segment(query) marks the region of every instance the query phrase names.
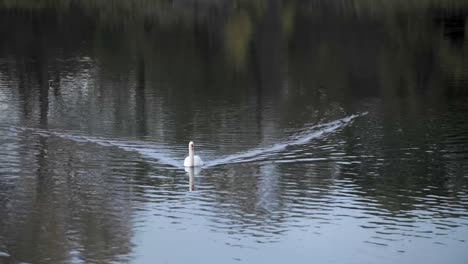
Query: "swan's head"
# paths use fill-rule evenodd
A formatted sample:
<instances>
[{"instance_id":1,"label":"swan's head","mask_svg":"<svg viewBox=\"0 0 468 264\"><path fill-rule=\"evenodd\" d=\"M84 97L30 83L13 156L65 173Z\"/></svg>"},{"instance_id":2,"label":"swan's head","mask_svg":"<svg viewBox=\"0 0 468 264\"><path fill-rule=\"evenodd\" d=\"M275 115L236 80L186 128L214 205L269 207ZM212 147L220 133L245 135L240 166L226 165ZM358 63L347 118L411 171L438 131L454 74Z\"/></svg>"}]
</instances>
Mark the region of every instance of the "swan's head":
<instances>
[{"instance_id":1,"label":"swan's head","mask_svg":"<svg viewBox=\"0 0 468 264\"><path fill-rule=\"evenodd\" d=\"M189 149L190 151L194 151L194 145L193 141L190 141L189 144Z\"/></svg>"}]
</instances>

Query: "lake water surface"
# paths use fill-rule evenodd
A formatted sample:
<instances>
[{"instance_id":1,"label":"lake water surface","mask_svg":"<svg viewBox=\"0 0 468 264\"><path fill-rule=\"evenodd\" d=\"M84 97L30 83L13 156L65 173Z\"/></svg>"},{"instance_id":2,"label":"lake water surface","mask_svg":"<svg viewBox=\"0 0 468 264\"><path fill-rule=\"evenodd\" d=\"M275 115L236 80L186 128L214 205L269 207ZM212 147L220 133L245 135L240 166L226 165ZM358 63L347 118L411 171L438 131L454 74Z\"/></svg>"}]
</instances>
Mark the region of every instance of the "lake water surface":
<instances>
[{"instance_id":1,"label":"lake water surface","mask_svg":"<svg viewBox=\"0 0 468 264\"><path fill-rule=\"evenodd\" d=\"M368 1L206 1L63 1L59 3L0 0L0 263L402 263L468 263L468 53L468 5L455 1L420 3L394 1L380 7ZM186 170L182 166L190 139L206 164L202 169Z\"/></svg>"}]
</instances>

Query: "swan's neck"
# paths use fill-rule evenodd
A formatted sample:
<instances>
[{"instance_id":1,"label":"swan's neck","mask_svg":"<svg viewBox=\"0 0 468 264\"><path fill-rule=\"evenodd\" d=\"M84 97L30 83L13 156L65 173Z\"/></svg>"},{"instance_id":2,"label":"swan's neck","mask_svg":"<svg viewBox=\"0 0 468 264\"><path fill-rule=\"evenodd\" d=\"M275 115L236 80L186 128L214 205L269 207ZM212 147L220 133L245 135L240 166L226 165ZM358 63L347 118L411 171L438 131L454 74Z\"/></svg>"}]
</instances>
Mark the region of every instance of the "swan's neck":
<instances>
[{"instance_id":1,"label":"swan's neck","mask_svg":"<svg viewBox=\"0 0 468 264\"><path fill-rule=\"evenodd\" d=\"M194 150L191 148L189 148L189 154L190 166L194 166Z\"/></svg>"}]
</instances>

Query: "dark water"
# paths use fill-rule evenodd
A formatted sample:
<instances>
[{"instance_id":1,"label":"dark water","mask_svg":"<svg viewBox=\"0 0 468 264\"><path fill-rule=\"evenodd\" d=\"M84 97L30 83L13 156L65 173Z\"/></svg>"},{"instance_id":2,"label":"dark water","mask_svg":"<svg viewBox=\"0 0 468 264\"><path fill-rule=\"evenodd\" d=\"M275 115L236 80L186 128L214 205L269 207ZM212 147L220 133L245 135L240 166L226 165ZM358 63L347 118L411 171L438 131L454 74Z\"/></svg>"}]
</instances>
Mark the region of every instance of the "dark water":
<instances>
[{"instance_id":1,"label":"dark water","mask_svg":"<svg viewBox=\"0 0 468 264\"><path fill-rule=\"evenodd\" d=\"M381 7L370 1L64 1L0 1L0 263L394 263L468 263L468 146L468 5L463 1L390 1ZM196 152L207 164L200 170L186 172L182 166L190 139L196 142Z\"/></svg>"}]
</instances>

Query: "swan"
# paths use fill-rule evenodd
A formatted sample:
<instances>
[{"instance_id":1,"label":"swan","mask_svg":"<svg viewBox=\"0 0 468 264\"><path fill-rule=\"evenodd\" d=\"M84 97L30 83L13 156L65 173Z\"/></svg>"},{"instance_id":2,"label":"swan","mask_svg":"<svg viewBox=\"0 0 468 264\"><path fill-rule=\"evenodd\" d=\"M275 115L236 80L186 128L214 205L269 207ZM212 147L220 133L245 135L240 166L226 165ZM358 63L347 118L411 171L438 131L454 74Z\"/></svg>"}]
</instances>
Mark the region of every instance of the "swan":
<instances>
[{"instance_id":1,"label":"swan","mask_svg":"<svg viewBox=\"0 0 468 264\"><path fill-rule=\"evenodd\" d=\"M196 167L203 166L203 164L204 164L202 160L198 155L194 155L194 145L193 141L190 141L189 144L189 156L186 157L184 161L184 167Z\"/></svg>"}]
</instances>

